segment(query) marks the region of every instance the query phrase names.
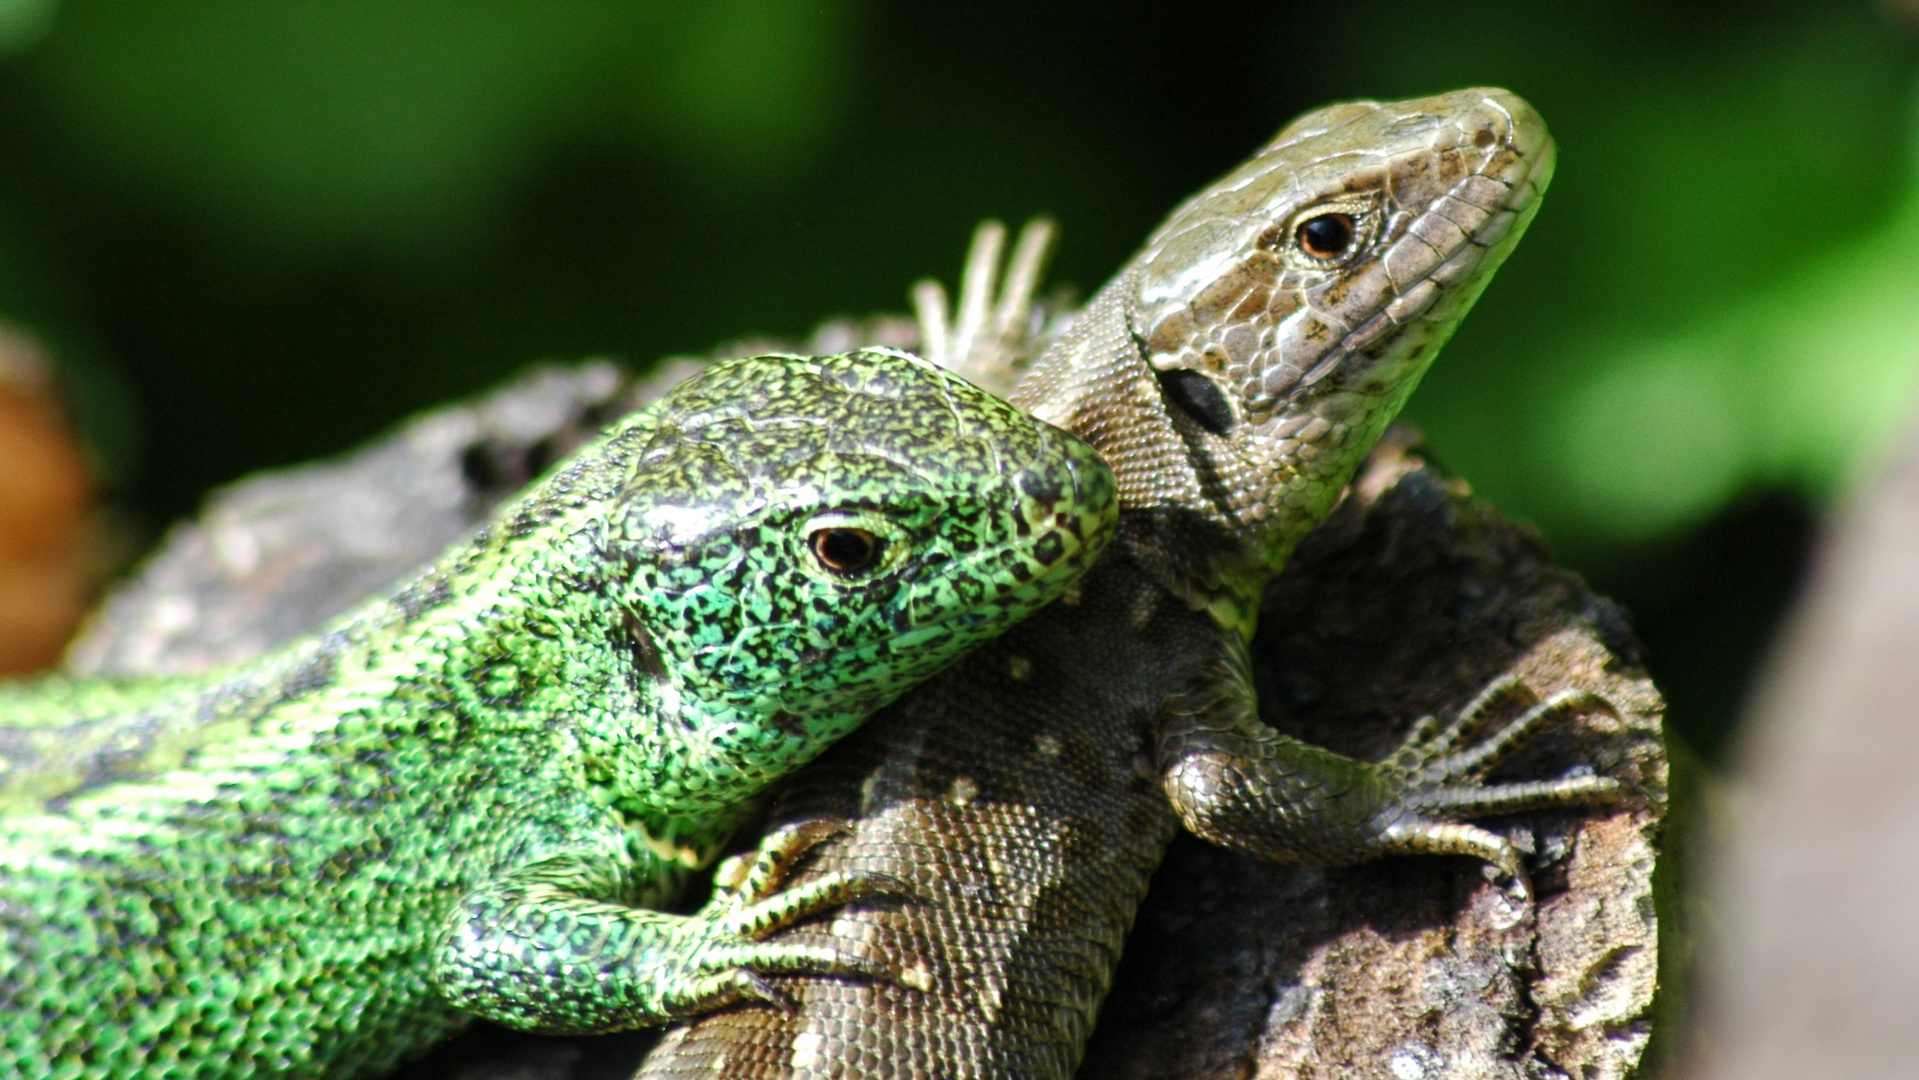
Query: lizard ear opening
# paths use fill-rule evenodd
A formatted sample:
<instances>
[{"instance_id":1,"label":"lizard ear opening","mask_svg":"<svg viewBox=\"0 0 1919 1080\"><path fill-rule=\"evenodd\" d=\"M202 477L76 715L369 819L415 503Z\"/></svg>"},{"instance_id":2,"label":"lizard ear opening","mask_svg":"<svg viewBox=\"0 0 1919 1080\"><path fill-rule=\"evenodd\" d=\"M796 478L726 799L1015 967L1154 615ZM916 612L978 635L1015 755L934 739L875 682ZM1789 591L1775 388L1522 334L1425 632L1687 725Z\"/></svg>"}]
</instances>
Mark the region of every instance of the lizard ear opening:
<instances>
[{"instance_id":1,"label":"lizard ear opening","mask_svg":"<svg viewBox=\"0 0 1919 1080\"><path fill-rule=\"evenodd\" d=\"M622 608L624 627L636 664L642 672L655 680L663 680L665 676L665 665L657 645L648 629L632 611Z\"/></svg>"},{"instance_id":2,"label":"lizard ear opening","mask_svg":"<svg viewBox=\"0 0 1919 1080\"><path fill-rule=\"evenodd\" d=\"M1205 374L1185 368L1173 368L1156 372L1165 397L1208 432L1223 437L1229 435L1236 424L1230 403L1222 391Z\"/></svg>"}]
</instances>

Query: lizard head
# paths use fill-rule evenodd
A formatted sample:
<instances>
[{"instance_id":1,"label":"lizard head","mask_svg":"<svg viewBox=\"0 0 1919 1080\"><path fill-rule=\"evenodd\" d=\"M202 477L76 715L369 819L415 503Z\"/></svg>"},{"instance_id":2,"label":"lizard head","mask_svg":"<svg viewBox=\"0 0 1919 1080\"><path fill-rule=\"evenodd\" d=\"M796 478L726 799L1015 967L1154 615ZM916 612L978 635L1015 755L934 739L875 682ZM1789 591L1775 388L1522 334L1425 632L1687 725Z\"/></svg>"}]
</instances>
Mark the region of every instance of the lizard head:
<instances>
[{"instance_id":1,"label":"lizard head","mask_svg":"<svg viewBox=\"0 0 1919 1080\"><path fill-rule=\"evenodd\" d=\"M721 363L688 381L646 413L608 538L620 564L627 634L663 717L736 768L778 776L908 688L1067 590L1090 566L1113 532L1118 505L1112 475L1087 445L914 356L885 349L825 357L766 356Z\"/></svg>"},{"instance_id":2,"label":"lizard head","mask_svg":"<svg viewBox=\"0 0 1919 1080\"><path fill-rule=\"evenodd\" d=\"M1294 506L1322 506L1334 498L1521 235L1552 173L1555 149L1541 118L1526 102L1503 90L1473 89L1408 101L1342 103L1298 117L1253 158L1178 209L1150 240L1138 263L1132 328L1174 411L1191 426L1221 473L1223 509L1238 521L1286 520Z\"/></svg>"},{"instance_id":3,"label":"lizard head","mask_svg":"<svg viewBox=\"0 0 1919 1080\"><path fill-rule=\"evenodd\" d=\"M1192 585L1202 592L1262 582L1329 511L1341 490L1529 223L1552 172L1555 148L1540 117L1526 102L1502 89L1472 89L1404 102L1344 102L1295 119L1252 158L1177 209L1014 395L1041 416L1088 436L1115 467L1126 509L1182 518L1217 551ZM1175 554L1207 545L1200 539L1159 546Z\"/></svg>"}]
</instances>

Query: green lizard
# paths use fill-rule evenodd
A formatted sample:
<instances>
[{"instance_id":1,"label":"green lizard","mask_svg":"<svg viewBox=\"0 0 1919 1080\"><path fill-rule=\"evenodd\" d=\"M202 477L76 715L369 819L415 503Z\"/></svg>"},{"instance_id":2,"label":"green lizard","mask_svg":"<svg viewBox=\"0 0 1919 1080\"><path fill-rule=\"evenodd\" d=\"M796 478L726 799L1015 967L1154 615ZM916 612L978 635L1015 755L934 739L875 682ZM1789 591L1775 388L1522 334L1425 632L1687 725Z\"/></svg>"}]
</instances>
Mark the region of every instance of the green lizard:
<instances>
[{"instance_id":1,"label":"green lizard","mask_svg":"<svg viewBox=\"0 0 1919 1080\"><path fill-rule=\"evenodd\" d=\"M1394 756L1363 763L1279 734L1260 719L1247 653L1265 585L1318 523L1530 221L1553 168L1554 147L1536 111L1504 90L1471 90L1405 102L1339 104L1298 118L1248 162L1182 206L1013 388L1011 398L1089 440L1117 473L1122 501L1120 538L1067 606L1055 606L924 685L788 785L775 820L789 827L852 822L847 836L822 847L796 881L854 871L898 876L921 902L851 909L798 936L894 964L892 980L782 978L798 1010L738 1009L672 1031L639 1073L645 1077L1065 1078L1073 1073L1145 885L1178 827L1251 855L1287 862L1349 863L1393 853L1471 854L1516 875L1520 858L1508 840L1466 818L1611 799L1618 781L1594 776L1489 784L1483 777L1533 732L1575 710L1609 707L1573 687L1530 699L1518 715L1492 722L1528 689L1500 683L1448 722L1416 724ZM986 304L962 301L961 326L981 323Z\"/></svg>"},{"instance_id":2,"label":"green lizard","mask_svg":"<svg viewBox=\"0 0 1919 1080\"><path fill-rule=\"evenodd\" d=\"M756 794L920 680L1060 594L1091 564L1113 531L1112 476L1085 445L910 355L872 350L825 358L764 357L717 365L592 443L409 584L316 636L220 677L112 683L52 679L0 689L0 1073L28 1078L346 1076L382 1069L477 1015L524 1027L571 1031L625 1029L771 995L768 972L873 973L873 965L835 948L797 944L774 932L889 884L873 875L836 875L772 896L779 868L820 837L803 827L768 838L752 871L694 916L656 910L715 849Z\"/></svg>"}]
</instances>

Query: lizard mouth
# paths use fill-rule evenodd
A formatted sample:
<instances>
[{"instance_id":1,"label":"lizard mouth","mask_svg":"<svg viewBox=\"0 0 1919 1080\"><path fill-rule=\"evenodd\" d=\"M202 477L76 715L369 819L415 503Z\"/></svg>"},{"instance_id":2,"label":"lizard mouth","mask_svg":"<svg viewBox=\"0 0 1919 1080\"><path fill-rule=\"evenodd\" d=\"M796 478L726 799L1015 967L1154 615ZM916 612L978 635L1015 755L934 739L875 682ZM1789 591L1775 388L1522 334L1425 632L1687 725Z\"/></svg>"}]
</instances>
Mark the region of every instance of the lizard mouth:
<instances>
[{"instance_id":1,"label":"lizard mouth","mask_svg":"<svg viewBox=\"0 0 1919 1080\"><path fill-rule=\"evenodd\" d=\"M1005 509L1008 540L965 555L970 570L964 574L947 574L936 589L917 595L902 609L891 647L910 650L942 636L978 637L1007 623L1009 614L1017 617L1037 608L1066 584L1088 572L1111 538L1118 511L1117 485L1112 473L1091 449L1075 441L1066 446L1061 464L1020 469L1008 479L1017 496Z\"/></svg>"}]
</instances>

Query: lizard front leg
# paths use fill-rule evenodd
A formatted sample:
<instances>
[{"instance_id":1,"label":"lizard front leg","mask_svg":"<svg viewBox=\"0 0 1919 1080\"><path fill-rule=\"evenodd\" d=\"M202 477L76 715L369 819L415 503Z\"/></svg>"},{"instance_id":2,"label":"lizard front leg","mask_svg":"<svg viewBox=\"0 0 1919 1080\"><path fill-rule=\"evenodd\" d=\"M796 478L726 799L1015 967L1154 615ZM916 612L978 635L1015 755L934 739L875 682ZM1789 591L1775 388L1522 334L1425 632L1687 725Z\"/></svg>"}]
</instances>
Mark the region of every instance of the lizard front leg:
<instances>
[{"instance_id":1,"label":"lizard front leg","mask_svg":"<svg viewBox=\"0 0 1919 1080\"><path fill-rule=\"evenodd\" d=\"M1462 819L1613 800L1621 792L1617 780L1588 774L1541 781L1484 783L1484 777L1540 730L1573 713L1614 708L1597 695L1571 690L1539 700L1516 678L1496 680L1447 723L1422 717L1396 751L1381 762L1364 762L1284 735L1259 720L1246 647L1238 634L1223 630L1213 679L1169 701L1160 729L1159 760L1165 791L1188 830L1215 843L1272 861L1345 864L1389 854L1465 854L1483 859L1510 876L1519 873L1518 854L1505 838ZM1500 706L1518 699L1529 702L1521 713L1496 725L1490 723Z\"/></svg>"},{"instance_id":2,"label":"lizard front leg","mask_svg":"<svg viewBox=\"0 0 1919 1080\"><path fill-rule=\"evenodd\" d=\"M535 863L465 897L448 923L435 958L434 977L443 995L458 1008L511 1027L555 1033L599 1033L659 1024L750 999L782 1004L785 997L763 977L771 973L889 978L885 965L835 947L782 941L773 936L795 922L877 893L897 891L899 883L882 875L829 874L780 892L791 865L834 830L807 824L772 832L749 858L721 866L713 899L695 915L680 915L614 902L613 868L570 855Z\"/></svg>"}]
</instances>

